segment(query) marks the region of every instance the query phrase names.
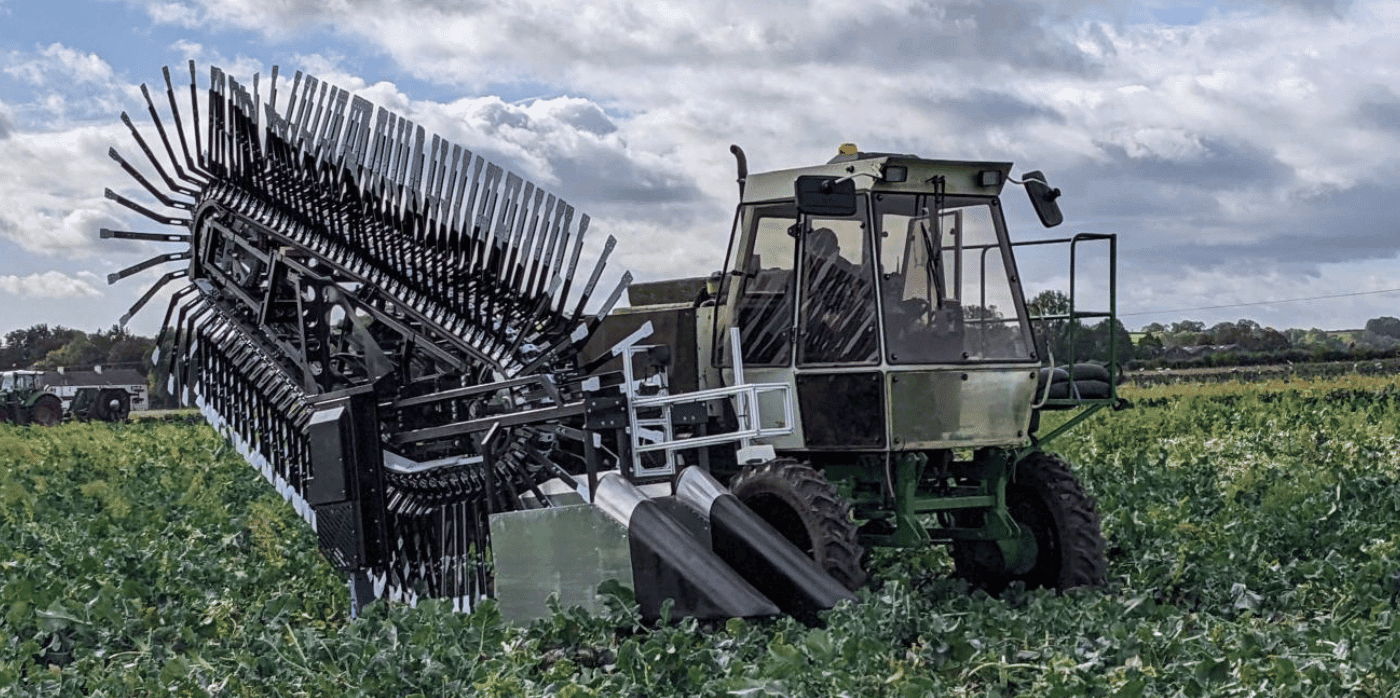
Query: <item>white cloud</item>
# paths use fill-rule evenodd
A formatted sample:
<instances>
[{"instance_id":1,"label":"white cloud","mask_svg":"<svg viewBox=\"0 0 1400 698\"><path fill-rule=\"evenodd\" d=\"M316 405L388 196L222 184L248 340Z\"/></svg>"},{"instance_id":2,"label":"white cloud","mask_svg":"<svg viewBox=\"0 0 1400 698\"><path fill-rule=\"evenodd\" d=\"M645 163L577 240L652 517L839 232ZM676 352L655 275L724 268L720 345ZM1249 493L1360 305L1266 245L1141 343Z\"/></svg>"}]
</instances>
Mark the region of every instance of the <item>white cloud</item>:
<instances>
[{"instance_id":1,"label":"white cloud","mask_svg":"<svg viewBox=\"0 0 1400 698\"><path fill-rule=\"evenodd\" d=\"M56 130L86 119L110 116L129 106L138 97L134 87L120 81L109 63L96 54L55 43L35 51L12 51L0 55L0 72L31 88L33 96L29 102L15 105L14 117L20 127L33 130Z\"/></svg>"},{"instance_id":2,"label":"white cloud","mask_svg":"<svg viewBox=\"0 0 1400 698\"><path fill-rule=\"evenodd\" d=\"M1120 1L1041 4L1022 0L884 0L854 4L829 0L740 3L733 0L569 3L551 0L401 3L394 0L281 0L151 0L143 3L154 22L192 30L170 49L220 66L243 81L264 68L257 60L233 54L219 32L241 28L290 45L311 36L318 52L297 56L295 65L397 112L544 185L594 215L595 236L619 235L618 260L645 278L706 273L721 263L735 192L730 142L745 146L754 171L824 162L840 142L935 157L1012 159L1021 170L1042 168L1063 191L1068 228L1121 231L1123 262L1156 297L1124 293L1125 311L1179 295L1222 295L1259 300L1244 290L1317 278L1315 291L1356 283L1340 270L1357 263L1379 274L1393 260L1397 221L1382 205L1399 193L1400 47L1392 38L1400 7L1389 2L1299 2L1287 7L1221 2L1188 27L1134 19L1143 6ZM0 108L0 236L35 252L90 249L96 228L133 217L99 198L103 186L141 194L104 156L106 144L140 155L108 120L132 94L103 60L80 49L56 45L35 52L0 55L0 71L41 88L33 102ZM470 96L436 103L388 79L406 73ZM1191 273L1201 290L1188 293L1172 282ZM1024 221L1023 200L1007 207ZM291 75L283 74L278 93L286 96Z\"/></svg>"},{"instance_id":3,"label":"white cloud","mask_svg":"<svg viewBox=\"0 0 1400 698\"><path fill-rule=\"evenodd\" d=\"M0 291L23 298L56 299L103 295L92 284L85 280L64 274L58 271L48 271L24 276L10 275L0 275Z\"/></svg>"},{"instance_id":4,"label":"white cloud","mask_svg":"<svg viewBox=\"0 0 1400 698\"><path fill-rule=\"evenodd\" d=\"M126 228L142 219L104 199L104 188L109 187L126 192L134 199L147 201L149 197L137 196L132 190L135 184L105 154L115 144L124 155L141 157L125 128L118 122L99 126L76 127L63 131L44 133L17 131L8 139L0 140L0 200L6 203L0 211L0 240L8 240L31 253L85 255L97 248L99 228Z\"/></svg>"}]
</instances>

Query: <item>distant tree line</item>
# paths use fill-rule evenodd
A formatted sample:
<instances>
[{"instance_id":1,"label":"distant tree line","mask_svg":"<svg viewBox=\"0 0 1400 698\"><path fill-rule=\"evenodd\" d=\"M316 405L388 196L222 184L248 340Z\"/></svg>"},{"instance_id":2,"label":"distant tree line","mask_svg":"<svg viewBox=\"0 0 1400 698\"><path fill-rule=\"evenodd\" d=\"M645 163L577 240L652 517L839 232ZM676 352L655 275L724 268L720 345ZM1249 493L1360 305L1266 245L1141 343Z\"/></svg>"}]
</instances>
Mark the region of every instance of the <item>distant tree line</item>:
<instances>
[{"instance_id":1,"label":"distant tree line","mask_svg":"<svg viewBox=\"0 0 1400 698\"><path fill-rule=\"evenodd\" d=\"M1368 320L1363 329L1346 331L1265 327L1250 319L1218 323L1208 327L1200 321L1184 320L1169 324L1153 323L1144 327L1136 340L1120 321L1098 320L1092 322L1068 319L1070 302L1068 296L1058 291L1044 291L1027 302L1031 317L1057 318L1033 322L1036 341L1043 357L1048 349L1059 363L1075 360L1109 361L1111 340L1116 339L1116 361L1137 368L1230 366L1389 358L1400 355L1400 319L1384 316Z\"/></svg>"},{"instance_id":2,"label":"distant tree line","mask_svg":"<svg viewBox=\"0 0 1400 698\"><path fill-rule=\"evenodd\" d=\"M134 334L115 324L107 330L90 333L60 326L51 327L46 324L39 324L28 328L8 331L0 348L0 370L15 370L20 369L50 371L63 367L71 369L88 370L94 367L133 369L145 377L153 407L171 406L162 381L155 380L151 363L151 355L156 343L153 338Z\"/></svg>"}]
</instances>

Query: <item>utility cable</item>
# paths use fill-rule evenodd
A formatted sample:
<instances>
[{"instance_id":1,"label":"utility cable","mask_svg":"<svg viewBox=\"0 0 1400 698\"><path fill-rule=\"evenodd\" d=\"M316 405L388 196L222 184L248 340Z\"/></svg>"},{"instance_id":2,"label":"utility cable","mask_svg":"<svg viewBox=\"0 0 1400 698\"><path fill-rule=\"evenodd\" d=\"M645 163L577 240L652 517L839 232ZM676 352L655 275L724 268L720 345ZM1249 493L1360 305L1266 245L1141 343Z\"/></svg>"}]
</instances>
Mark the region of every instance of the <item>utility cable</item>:
<instances>
[{"instance_id":1,"label":"utility cable","mask_svg":"<svg viewBox=\"0 0 1400 698\"><path fill-rule=\"evenodd\" d=\"M1229 304L1151 311L1144 311L1128 313L1118 313L1118 317L1125 317L1185 312L1240 307L1311 301L1387 293L1400 292L1400 288L1327 295L1302 298L1286 299Z\"/></svg>"}]
</instances>

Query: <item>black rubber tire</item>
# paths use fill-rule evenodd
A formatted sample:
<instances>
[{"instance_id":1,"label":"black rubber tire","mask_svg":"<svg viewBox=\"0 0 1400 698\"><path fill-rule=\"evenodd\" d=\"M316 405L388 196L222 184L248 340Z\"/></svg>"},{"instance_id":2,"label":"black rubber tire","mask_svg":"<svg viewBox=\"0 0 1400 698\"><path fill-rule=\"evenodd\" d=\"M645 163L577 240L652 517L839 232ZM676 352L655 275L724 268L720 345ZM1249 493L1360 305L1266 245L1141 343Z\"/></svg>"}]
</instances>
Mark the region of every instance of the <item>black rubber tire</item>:
<instances>
[{"instance_id":1,"label":"black rubber tire","mask_svg":"<svg viewBox=\"0 0 1400 698\"><path fill-rule=\"evenodd\" d=\"M859 543L850 505L822 473L791 458L778 458L766 462L747 466L730 481L730 489L742 502L812 558L835 579L850 590L859 589L868 577L862 568L863 547Z\"/></svg>"},{"instance_id":2,"label":"black rubber tire","mask_svg":"<svg viewBox=\"0 0 1400 698\"><path fill-rule=\"evenodd\" d=\"M62 402L58 397L51 394L46 394L38 397L29 409L31 423L40 426L55 426L62 421L63 415Z\"/></svg>"},{"instance_id":3,"label":"black rubber tire","mask_svg":"<svg viewBox=\"0 0 1400 698\"><path fill-rule=\"evenodd\" d=\"M97 400L92 409L96 417L106 422L124 422L128 417L130 410L129 394L123 389L106 389L99 393Z\"/></svg>"},{"instance_id":4,"label":"black rubber tire","mask_svg":"<svg viewBox=\"0 0 1400 698\"><path fill-rule=\"evenodd\" d=\"M1027 588L1053 588L1061 591L1073 588L1102 586L1106 579L1105 542L1094 500L1086 494L1065 460L1052 454L1037 452L1018 462L1012 483L1007 486L1008 507L1013 518L1020 524L1028 527L1036 539L1038 553L1035 565L1025 573L1017 575L1008 574L1000 563L999 553L989 555L989 543L955 543L951 549L958 575L967 579L975 586L994 594L1002 592L1012 581L1022 581Z\"/></svg>"}]
</instances>

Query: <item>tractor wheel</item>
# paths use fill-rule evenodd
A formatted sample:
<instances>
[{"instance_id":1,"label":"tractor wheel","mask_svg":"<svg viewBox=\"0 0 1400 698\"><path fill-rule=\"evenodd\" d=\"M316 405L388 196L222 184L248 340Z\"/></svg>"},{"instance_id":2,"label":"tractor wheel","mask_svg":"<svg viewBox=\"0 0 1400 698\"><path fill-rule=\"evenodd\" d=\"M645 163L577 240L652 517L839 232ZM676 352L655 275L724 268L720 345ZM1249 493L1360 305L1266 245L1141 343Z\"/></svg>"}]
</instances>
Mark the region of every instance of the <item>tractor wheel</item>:
<instances>
[{"instance_id":1,"label":"tractor wheel","mask_svg":"<svg viewBox=\"0 0 1400 698\"><path fill-rule=\"evenodd\" d=\"M849 589L854 590L865 584L867 577L861 566L863 548L859 543L850 507L824 475L809 466L788 458L779 458L767 462L747 466L731 480L730 489L743 503L811 557L834 578Z\"/></svg>"},{"instance_id":2,"label":"tractor wheel","mask_svg":"<svg viewBox=\"0 0 1400 698\"><path fill-rule=\"evenodd\" d=\"M130 410L129 396L125 390L115 389L108 389L101 392L98 396L97 400L92 409L96 417L107 422L124 422L128 417Z\"/></svg>"},{"instance_id":3,"label":"tractor wheel","mask_svg":"<svg viewBox=\"0 0 1400 698\"><path fill-rule=\"evenodd\" d=\"M51 394L45 394L37 398L29 410L30 421L34 424L41 426L54 426L61 422L63 417L62 402L58 397Z\"/></svg>"},{"instance_id":4,"label":"tractor wheel","mask_svg":"<svg viewBox=\"0 0 1400 698\"><path fill-rule=\"evenodd\" d=\"M994 545L978 542L954 543L952 555L958 574L989 593L1000 593L1011 581L1021 581L1029 588L1054 588L1059 590L1104 584L1106 577L1105 544L1094 500L1085 493L1064 459L1038 451L1017 464L1013 482L1007 485L1006 495L1010 516L1034 536L1037 548L1036 561L1031 569L1021 574L1008 574Z\"/></svg>"}]
</instances>

